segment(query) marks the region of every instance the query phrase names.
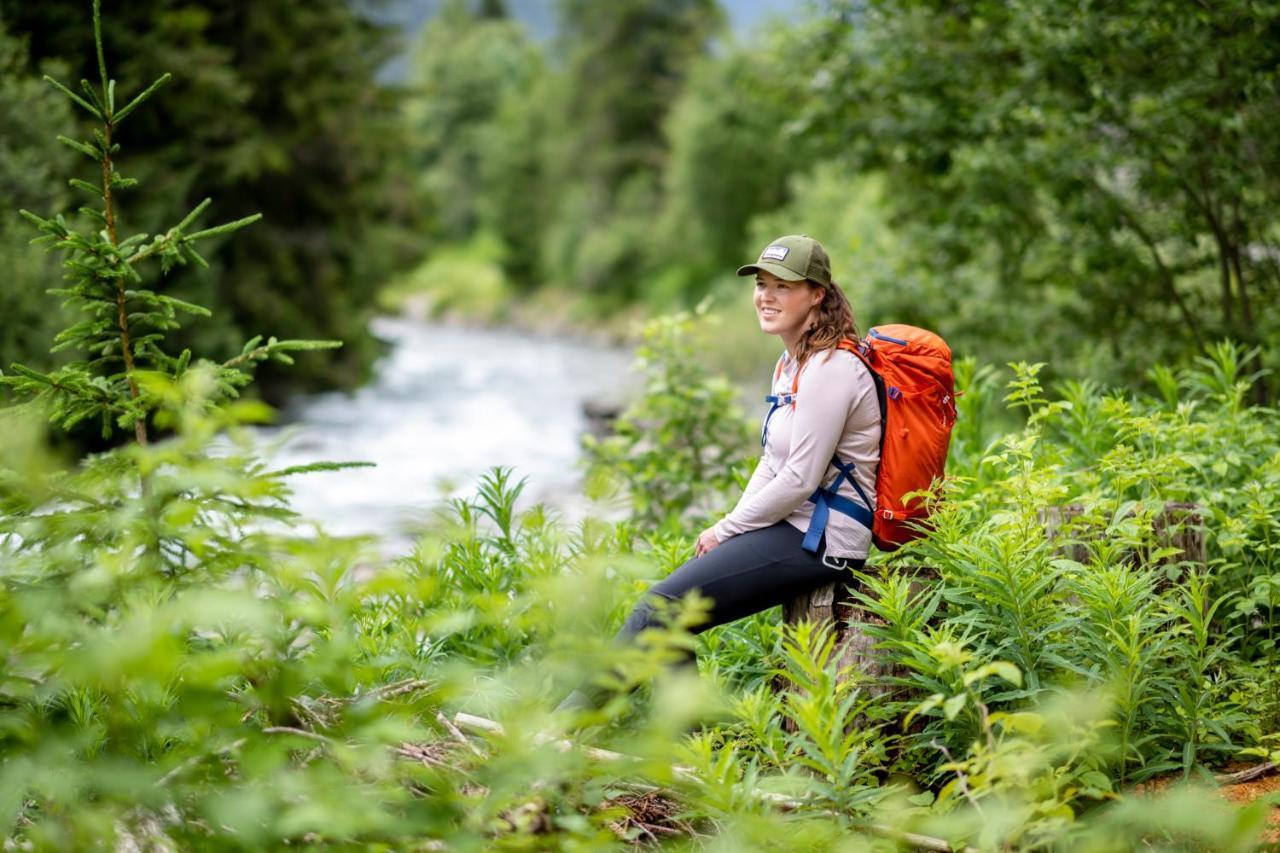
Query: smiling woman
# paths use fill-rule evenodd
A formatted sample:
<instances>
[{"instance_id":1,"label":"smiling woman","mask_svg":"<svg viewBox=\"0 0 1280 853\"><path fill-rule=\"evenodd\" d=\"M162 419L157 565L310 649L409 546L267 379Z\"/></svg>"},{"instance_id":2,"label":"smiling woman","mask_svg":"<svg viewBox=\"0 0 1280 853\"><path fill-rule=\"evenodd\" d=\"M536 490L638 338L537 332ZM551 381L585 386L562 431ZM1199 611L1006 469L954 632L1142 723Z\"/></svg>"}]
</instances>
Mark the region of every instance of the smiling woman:
<instances>
[{"instance_id":1,"label":"smiling woman","mask_svg":"<svg viewBox=\"0 0 1280 853\"><path fill-rule=\"evenodd\" d=\"M624 643L660 621L661 602L678 600L695 590L712 601L708 619L695 632L748 616L838 580L852 584L852 571L863 567L871 542L871 521L875 508L875 479L880 451L880 411L874 378L858 356L840 347L841 341L858 339L853 313L840 287L832 280L829 259L823 247L811 237L794 235L777 238L764 249L755 263L739 268L739 275L755 275L754 302L761 331L779 337L785 348L774 371L768 411L762 430L762 456L736 508L697 538L694 557L651 588L627 618L616 638ZM605 694L588 689L575 691L560 704L560 710L596 706Z\"/></svg>"}]
</instances>

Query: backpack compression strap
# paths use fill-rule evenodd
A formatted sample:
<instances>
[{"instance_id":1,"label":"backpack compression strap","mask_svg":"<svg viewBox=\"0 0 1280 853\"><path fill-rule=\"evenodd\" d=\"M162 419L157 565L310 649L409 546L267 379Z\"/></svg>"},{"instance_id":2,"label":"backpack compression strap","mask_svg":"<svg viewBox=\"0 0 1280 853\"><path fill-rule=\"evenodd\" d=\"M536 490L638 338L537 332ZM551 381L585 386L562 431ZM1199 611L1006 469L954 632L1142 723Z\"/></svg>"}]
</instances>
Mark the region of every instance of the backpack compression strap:
<instances>
[{"instance_id":1,"label":"backpack compression strap","mask_svg":"<svg viewBox=\"0 0 1280 853\"><path fill-rule=\"evenodd\" d=\"M868 498L853 476L855 466L852 462L845 464L838 455L833 457L832 464L839 472L829 488L818 487L808 500L814 503L814 508L808 529L802 544L804 550L815 553L829 520L830 511L834 510L850 517L870 530L873 524L873 515ZM837 494L842 479L846 479L864 503L860 505L847 497Z\"/></svg>"}]
</instances>

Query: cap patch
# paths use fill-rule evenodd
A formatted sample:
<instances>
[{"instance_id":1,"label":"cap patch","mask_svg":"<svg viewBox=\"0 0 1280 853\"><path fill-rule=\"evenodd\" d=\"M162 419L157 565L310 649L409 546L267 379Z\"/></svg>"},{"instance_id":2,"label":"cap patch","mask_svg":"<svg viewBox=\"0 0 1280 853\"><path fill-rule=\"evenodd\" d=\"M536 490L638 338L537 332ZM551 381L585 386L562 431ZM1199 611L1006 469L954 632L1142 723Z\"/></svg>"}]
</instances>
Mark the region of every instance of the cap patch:
<instances>
[{"instance_id":1,"label":"cap patch","mask_svg":"<svg viewBox=\"0 0 1280 853\"><path fill-rule=\"evenodd\" d=\"M779 261L784 260L789 253L790 248L778 245L773 245L766 248L761 254L760 260L774 260Z\"/></svg>"}]
</instances>

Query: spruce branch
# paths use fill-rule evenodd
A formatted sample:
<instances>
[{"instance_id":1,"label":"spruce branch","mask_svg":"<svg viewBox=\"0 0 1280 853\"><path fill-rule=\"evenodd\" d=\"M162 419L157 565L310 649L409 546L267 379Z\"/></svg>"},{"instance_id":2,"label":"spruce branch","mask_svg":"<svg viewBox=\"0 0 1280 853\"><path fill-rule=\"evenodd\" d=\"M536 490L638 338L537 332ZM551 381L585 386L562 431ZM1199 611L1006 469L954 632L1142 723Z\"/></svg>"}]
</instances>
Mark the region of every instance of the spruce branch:
<instances>
[{"instance_id":1,"label":"spruce branch","mask_svg":"<svg viewBox=\"0 0 1280 853\"><path fill-rule=\"evenodd\" d=\"M93 0L94 43L101 87L81 79L82 94L47 76L47 81L98 121L84 139L58 135L59 143L98 162L102 179L97 183L74 176L68 184L101 200L101 206L85 204L78 209L90 220L90 228L74 230L61 213L47 218L23 209L20 214L40 232L31 244L65 252L63 264L67 284L46 291L84 314L54 338L52 351L75 350L85 357L57 373L43 374L16 366L13 376L0 374L0 385L31 396L54 399L50 422L66 427L95 416L102 418L104 437L109 437L112 426L133 427L137 445L148 444L147 418L166 404L167 398L148 385L150 373L175 379L187 373L194 357L188 349L175 358L163 350L167 334L182 327L181 316L209 317L212 313L203 306L158 293L145 287L140 262L156 257L164 274L176 264L209 265L193 245L198 240L224 236L258 221L260 213L187 233L212 204L203 198L177 224L161 234L119 234L115 193L139 183L118 173L114 158L120 147L114 138L118 124L173 78L166 72L117 110L116 83L108 74L103 41L100 0ZM290 365L292 352L337 348L342 342L270 339L264 344L260 335L247 343L241 353L222 364L201 358L195 364L209 371L214 383L200 404L211 410L237 396L251 380L251 367L268 359Z\"/></svg>"},{"instance_id":2,"label":"spruce branch","mask_svg":"<svg viewBox=\"0 0 1280 853\"><path fill-rule=\"evenodd\" d=\"M117 125L135 109L149 98L157 90L172 79L172 75L166 72L118 112L112 114L113 122ZM111 85L114 86L114 80Z\"/></svg>"},{"instance_id":3,"label":"spruce branch","mask_svg":"<svg viewBox=\"0 0 1280 853\"><path fill-rule=\"evenodd\" d=\"M104 95L108 90L109 84L104 55L101 21L101 0L93 0L93 19L94 37L99 71Z\"/></svg>"},{"instance_id":4,"label":"spruce branch","mask_svg":"<svg viewBox=\"0 0 1280 853\"><path fill-rule=\"evenodd\" d=\"M270 359L286 364L294 364L293 360L287 353L291 351L313 351L340 348L343 342L334 340L289 340L279 341L273 335L265 345L256 345L262 336L257 336L246 343L243 353L222 363L220 367L225 370L243 371L246 367Z\"/></svg>"},{"instance_id":5,"label":"spruce branch","mask_svg":"<svg viewBox=\"0 0 1280 853\"><path fill-rule=\"evenodd\" d=\"M291 466L262 474L263 478L281 478L298 474L335 471L357 468L371 468L376 467L376 463L366 462L318 462Z\"/></svg>"},{"instance_id":6,"label":"spruce branch","mask_svg":"<svg viewBox=\"0 0 1280 853\"><path fill-rule=\"evenodd\" d=\"M67 87L49 75L44 75L43 79L48 82L68 97L74 102L92 114L96 118L100 120L104 119L103 114L92 104L82 98Z\"/></svg>"},{"instance_id":7,"label":"spruce branch","mask_svg":"<svg viewBox=\"0 0 1280 853\"><path fill-rule=\"evenodd\" d=\"M232 232L262 219L262 214L256 213L244 218L193 233L185 236L184 240L189 242Z\"/></svg>"}]
</instances>

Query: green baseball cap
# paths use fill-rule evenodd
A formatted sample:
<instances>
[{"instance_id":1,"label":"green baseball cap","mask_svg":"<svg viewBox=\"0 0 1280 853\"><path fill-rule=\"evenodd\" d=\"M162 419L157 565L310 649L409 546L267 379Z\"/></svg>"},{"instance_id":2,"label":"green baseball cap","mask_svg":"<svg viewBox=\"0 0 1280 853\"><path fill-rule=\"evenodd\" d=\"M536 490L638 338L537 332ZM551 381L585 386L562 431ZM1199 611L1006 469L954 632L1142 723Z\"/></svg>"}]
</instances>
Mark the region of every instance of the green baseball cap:
<instances>
[{"instance_id":1,"label":"green baseball cap","mask_svg":"<svg viewBox=\"0 0 1280 853\"><path fill-rule=\"evenodd\" d=\"M736 271L739 276L753 275L762 269L784 280L797 281L807 279L821 285L831 285L831 272L829 256L819 242L811 237L800 235L788 235L776 239L766 246L755 263L742 266Z\"/></svg>"}]
</instances>

